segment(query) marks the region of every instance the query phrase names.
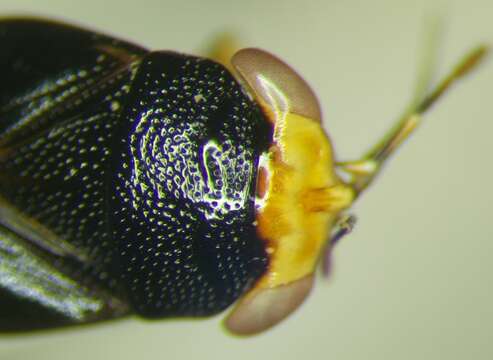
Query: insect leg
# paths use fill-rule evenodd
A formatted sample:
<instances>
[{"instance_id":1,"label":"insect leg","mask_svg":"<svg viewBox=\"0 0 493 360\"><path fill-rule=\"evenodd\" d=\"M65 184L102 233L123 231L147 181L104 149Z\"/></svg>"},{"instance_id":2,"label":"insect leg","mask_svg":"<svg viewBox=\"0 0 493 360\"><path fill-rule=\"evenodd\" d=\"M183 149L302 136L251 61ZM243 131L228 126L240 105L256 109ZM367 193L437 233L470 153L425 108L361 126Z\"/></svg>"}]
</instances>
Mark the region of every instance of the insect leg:
<instances>
[{"instance_id":1,"label":"insect leg","mask_svg":"<svg viewBox=\"0 0 493 360\"><path fill-rule=\"evenodd\" d=\"M228 33L224 33L217 36L207 48L205 56L223 65L230 71L234 73L233 68L230 61L233 56L240 48L239 42L235 37Z\"/></svg>"},{"instance_id":2,"label":"insect leg","mask_svg":"<svg viewBox=\"0 0 493 360\"><path fill-rule=\"evenodd\" d=\"M332 253L335 246L342 238L351 233L355 226L356 222L356 217L351 214L345 214L340 217L336 223L335 229L332 233L330 239L327 243L323 255L321 263L323 275L326 277L330 276L333 266Z\"/></svg>"}]
</instances>

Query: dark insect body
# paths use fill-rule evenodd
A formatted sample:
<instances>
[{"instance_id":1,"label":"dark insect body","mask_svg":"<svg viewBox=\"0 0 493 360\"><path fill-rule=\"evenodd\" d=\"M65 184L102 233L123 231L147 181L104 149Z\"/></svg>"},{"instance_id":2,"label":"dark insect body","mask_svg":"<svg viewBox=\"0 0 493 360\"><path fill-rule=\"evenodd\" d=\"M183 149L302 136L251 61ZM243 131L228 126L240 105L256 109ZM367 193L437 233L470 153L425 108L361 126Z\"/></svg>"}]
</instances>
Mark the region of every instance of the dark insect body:
<instances>
[{"instance_id":1,"label":"dark insect body","mask_svg":"<svg viewBox=\"0 0 493 360\"><path fill-rule=\"evenodd\" d=\"M321 126L321 110L313 91L296 72L276 57L259 49L241 49L230 59L214 60L166 51L150 51L129 43L67 25L35 19L8 19L0 21L0 240L0 332L23 331L103 320L133 314L148 318L213 315L239 301L225 322L229 330L238 334L255 334L276 324L297 308L311 291L315 270L322 253L352 229L354 218L343 213L378 174L383 163L412 132L423 114L454 80L468 72L485 55L485 47L472 52L431 94L421 94L393 131L360 161L334 162L330 140ZM337 175L342 172L349 181Z\"/></svg>"},{"instance_id":2,"label":"dark insect body","mask_svg":"<svg viewBox=\"0 0 493 360\"><path fill-rule=\"evenodd\" d=\"M2 48L0 74L4 84L13 84L0 89L0 194L5 215L2 230L12 229L13 214L24 217L25 221L49 231L54 239L63 241L69 250L52 248L50 244L36 242L2 258L2 292L14 293L42 311L48 310L52 295L60 302L59 281L53 282L54 293L44 290L32 298L28 294L33 282L9 286L21 272L32 270L19 263L19 255L32 262L39 258L27 248L35 246L40 257L50 262L56 256L55 271L77 280L79 290L90 299L106 298L105 292L130 303L135 311L147 317L212 315L230 305L266 269L267 261L262 244L255 233L253 200L258 155L267 149L270 129L257 105L246 96L236 81L223 66L210 60L168 52L148 52L141 48L92 33L50 23L27 21L0 22L0 41ZM72 305L62 315L78 314L81 318L119 315L129 308L115 300L115 307L98 299L88 307ZM0 327L16 327L19 322L0 312ZM0 301L0 310L13 311ZM3 241L5 252L11 247Z\"/></svg>"}]
</instances>

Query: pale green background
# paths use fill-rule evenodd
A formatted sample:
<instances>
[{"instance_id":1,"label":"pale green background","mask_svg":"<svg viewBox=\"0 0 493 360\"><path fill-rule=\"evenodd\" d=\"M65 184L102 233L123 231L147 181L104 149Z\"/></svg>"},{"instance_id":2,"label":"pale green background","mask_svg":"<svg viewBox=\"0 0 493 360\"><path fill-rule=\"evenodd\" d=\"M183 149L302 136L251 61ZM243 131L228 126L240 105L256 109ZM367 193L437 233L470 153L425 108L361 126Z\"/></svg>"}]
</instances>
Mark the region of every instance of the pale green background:
<instances>
[{"instance_id":1,"label":"pale green background","mask_svg":"<svg viewBox=\"0 0 493 360\"><path fill-rule=\"evenodd\" d=\"M0 359L139 359L407 359L493 359L493 301L493 276L492 201L493 61L489 61L439 103L429 115L427 122L391 163L377 183L354 207L359 220L356 231L341 243L336 252L336 274L329 283L320 281L309 301L288 321L264 335L248 339L232 338L219 329L220 316L207 321L187 322L167 321L148 323L134 319L87 328L22 337L0 338ZM266 48L276 53L297 68L315 88L323 105L326 126L334 140L337 154L342 159L354 158L375 141L402 109L411 93L423 22L428 13L441 13L445 20L445 33L441 48L440 71L441 75L469 48L480 41L493 41L493 2L489 0L455 1L289 1L247 0L202 1L198 0L164 1L77 1L3 0L0 4L0 13L25 12L55 16L124 37L157 49L172 49L190 52L202 48L214 33L228 28L240 33L247 44Z\"/></svg>"}]
</instances>

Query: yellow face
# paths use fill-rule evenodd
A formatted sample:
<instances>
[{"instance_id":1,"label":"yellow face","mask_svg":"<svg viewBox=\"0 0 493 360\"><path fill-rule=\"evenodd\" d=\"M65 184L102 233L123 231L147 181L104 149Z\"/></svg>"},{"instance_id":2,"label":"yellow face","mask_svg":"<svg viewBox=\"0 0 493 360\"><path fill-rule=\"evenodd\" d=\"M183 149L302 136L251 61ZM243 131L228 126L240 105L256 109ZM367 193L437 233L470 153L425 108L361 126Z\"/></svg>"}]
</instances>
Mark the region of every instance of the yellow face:
<instances>
[{"instance_id":1,"label":"yellow face","mask_svg":"<svg viewBox=\"0 0 493 360\"><path fill-rule=\"evenodd\" d=\"M268 153L264 155L260 165L260 181L266 184L258 184L266 188L261 198L257 202L257 227L260 237L267 242L267 251L270 257L270 265L267 272L258 283L256 287L272 288L290 283L313 273L320 253L328 239L328 232L339 212L351 204L353 196L352 189L339 181L333 170L332 153L328 139L318 122L296 114L289 114L275 123L274 141Z\"/></svg>"},{"instance_id":2,"label":"yellow face","mask_svg":"<svg viewBox=\"0 0 493 360\"><path fill-rule=\"evenodd\" d=\"M341 211L349 207L354 198L353 189L339 180L334 171L331 144L321 125L321 115L317 99L306 83L289 67L274 56L257 49L245 49L234 55L232 62L240 76L264 111L274 130L270 149L260 158L257 181L256 218L258 235L265 241L269 260L268 270L238 304L226 321L227 328L236 333L243 334L256 333L272 326L283 319L298 307L308 294L312 286L314 272L322 251L329 240L330 230Z\"/></svg>"}]
</instances>

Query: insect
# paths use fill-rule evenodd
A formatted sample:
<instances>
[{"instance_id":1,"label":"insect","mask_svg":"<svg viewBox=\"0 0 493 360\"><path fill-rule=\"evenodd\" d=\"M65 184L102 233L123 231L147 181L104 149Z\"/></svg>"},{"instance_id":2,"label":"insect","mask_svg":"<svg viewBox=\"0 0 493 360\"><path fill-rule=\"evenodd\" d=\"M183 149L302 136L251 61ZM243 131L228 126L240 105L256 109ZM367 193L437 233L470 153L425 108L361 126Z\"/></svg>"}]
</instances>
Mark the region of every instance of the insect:
<instances>
[{"instance_id":1,"label":"insect","mask_svg":"<svg viewBox=\"0 0 493 360\"><path fill-rule=\"evenodd\" d=\"M168 51L149 51L137 45L64 24L37 19L5 19L0 22L0 79L0 331L21 331L92 322L134 314L150 319L214 315L235 303L224 324L235 334L255 334L274 326L301 305L313 286L314 272L325 251L350 229L353 220L345 215L353 202L372 182L387 159L417 126L422 116L456 79L475 67L487 50L484 46L474 50L433 90L420 96L393 130L359 161L337 162L332 157L332 145L322 126L321 108L313 91L298 74L278 58L260 49L244 49L234 53L230 63Z\"/></svg>"}]
</instances>

